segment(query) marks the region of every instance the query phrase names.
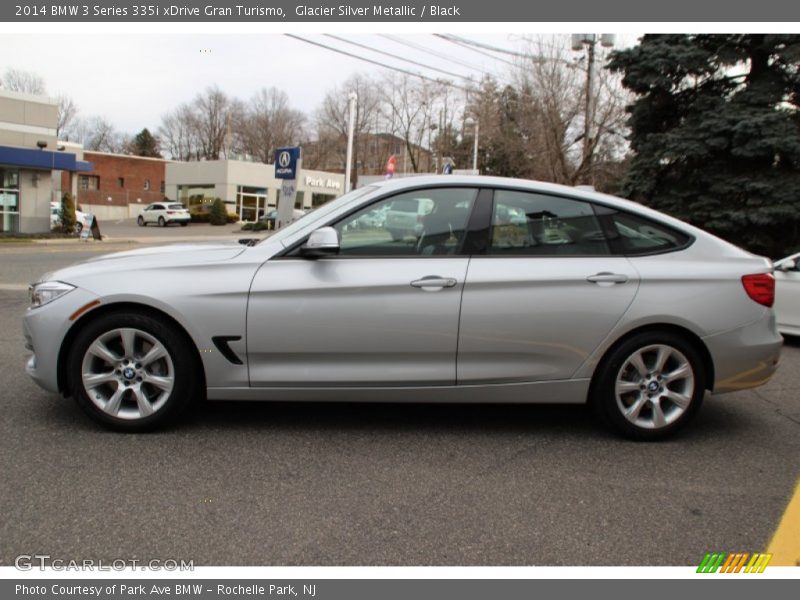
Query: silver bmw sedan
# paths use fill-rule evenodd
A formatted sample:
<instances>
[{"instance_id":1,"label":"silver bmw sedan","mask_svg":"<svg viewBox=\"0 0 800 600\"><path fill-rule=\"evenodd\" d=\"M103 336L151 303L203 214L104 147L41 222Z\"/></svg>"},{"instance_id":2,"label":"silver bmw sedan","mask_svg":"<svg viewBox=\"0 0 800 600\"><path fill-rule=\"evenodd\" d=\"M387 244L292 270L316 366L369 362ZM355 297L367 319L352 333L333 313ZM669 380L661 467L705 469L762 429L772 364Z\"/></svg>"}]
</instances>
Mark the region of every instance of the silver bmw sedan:
<instances>
[{"instance_id":1,"label":"silver bmw sedan","mask_svg":"<svg viewBox=\"0 0 800 600\"><path fill-rule=\"evenodd\" d=\"M45 390L73 397L92 418L118 431L145 431L170 423L196 399L431 402L588 403L600 419L616 432L635 439L654 440L674 434L696 414L707 392L724 393L762 385L776 369L782 340L775 326L772 264L692 226L632 202L584 190L522 180L482 177L435 176L391 180L356 190L329 203L260 242L174 245L110 254L48 274L31 286L31 305L22 320L30 356L26 371ZM411 220L401 228L391 225L403 217Z\"/></svg>"}]
</instances>

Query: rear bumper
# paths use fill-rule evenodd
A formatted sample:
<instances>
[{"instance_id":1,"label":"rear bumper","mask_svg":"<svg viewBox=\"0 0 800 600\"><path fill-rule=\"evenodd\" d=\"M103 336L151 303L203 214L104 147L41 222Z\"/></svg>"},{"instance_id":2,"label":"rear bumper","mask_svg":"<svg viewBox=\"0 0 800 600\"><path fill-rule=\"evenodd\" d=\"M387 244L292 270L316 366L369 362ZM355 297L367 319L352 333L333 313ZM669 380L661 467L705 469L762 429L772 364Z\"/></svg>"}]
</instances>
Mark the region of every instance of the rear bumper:
<instances>
[{"instance_id":1,"label":"rear bumper","mask_svg":"<svg viewBox=\"0 0 800 600\"><path fill-rule=\"evenodd\" d=\"M710 336L703 339L712 357L715 373L713 393L726 393L759 386L767 382L777 369L783 340L777 330L773 310L765 310L762 318L736 329Z\"/></svg>"}]
</instances>

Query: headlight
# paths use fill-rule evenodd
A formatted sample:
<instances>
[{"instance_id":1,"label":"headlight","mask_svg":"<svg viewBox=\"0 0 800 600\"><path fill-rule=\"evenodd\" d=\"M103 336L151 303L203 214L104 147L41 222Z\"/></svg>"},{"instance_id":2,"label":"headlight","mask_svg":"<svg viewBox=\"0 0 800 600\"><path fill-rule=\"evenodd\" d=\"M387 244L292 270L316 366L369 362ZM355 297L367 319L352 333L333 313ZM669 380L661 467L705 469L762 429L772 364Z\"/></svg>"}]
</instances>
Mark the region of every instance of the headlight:
<instances>
[{"instance_id":1,"label":"headlight","mask_svg":"<svg viewBox=\"0 0 800 600\"><path fill-rule=\"evenodd\" d=\"M58 281L48 281L31 285L29 289L31 307L34 308L44 305L52 301L74 289L74 286Z\"/></svg>"}]
</instances>

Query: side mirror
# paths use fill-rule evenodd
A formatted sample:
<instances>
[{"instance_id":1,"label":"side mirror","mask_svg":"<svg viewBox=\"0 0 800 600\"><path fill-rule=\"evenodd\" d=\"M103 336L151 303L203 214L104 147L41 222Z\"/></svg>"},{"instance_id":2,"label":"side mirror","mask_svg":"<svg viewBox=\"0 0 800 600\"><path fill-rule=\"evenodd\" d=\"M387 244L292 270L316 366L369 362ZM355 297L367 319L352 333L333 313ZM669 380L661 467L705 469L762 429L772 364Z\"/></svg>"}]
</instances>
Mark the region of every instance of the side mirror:
<instances>
[{"instance_id":1,"label":"side mirror","mask_svg":"<svg viewBox=\"0 0 800 600\"><path fill-rule=\"evenodd\" d=\"M301 254L306 257L315 258L339 254L340 246L337 231L331 227L323 227L312 232L307 241L301 248Z\"/></svg>"},{"instance_id":2,"label":"side mirror","mask_svg":"<svg viewBox=\"0 0 800 600\"><path fill-rule=\"evenodd\" d=\"M796 270L796 264L795 260L791 259L787 259L779 264L777 267L778 270L783 271L791 271Z\"/></svg>"}]
</instances>

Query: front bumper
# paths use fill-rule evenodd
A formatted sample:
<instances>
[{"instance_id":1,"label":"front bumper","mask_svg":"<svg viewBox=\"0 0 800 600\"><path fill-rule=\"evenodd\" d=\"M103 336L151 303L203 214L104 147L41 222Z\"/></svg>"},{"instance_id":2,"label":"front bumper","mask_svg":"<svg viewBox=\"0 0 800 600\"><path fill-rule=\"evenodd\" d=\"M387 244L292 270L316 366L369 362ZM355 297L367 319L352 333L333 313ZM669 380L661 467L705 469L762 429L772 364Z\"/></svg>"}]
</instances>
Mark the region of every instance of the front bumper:
<instances>
[{"instance_id":1,"label":"front bumper","mask_svg":"<svg viewBox=\"0 0 800 600\"><path fill-rule=\"evenodd\" d=\"M39 386L48 391L58 393L58 359L65 337L74 323L70 318L79 309L98 299L98 296L80 288L75 289L47 304L33 309L28 308L23 317L22 324L26 349L32 353L26 364L26 372Z\"/></svg>"},{"instance_id":2,"label":"front bumper","mask_svg":"<svg viewBox=\"0 0 800 600\"><path fill-rule=\"evenodd\" d=\"M774 311L766 310L761 318L747 325L725 332L703 338L712 358L715 372L714 393L726 393L756 387L766 383L776 371L779 361L783 339L777 331Z\"/></svg>"}]
</instances>

